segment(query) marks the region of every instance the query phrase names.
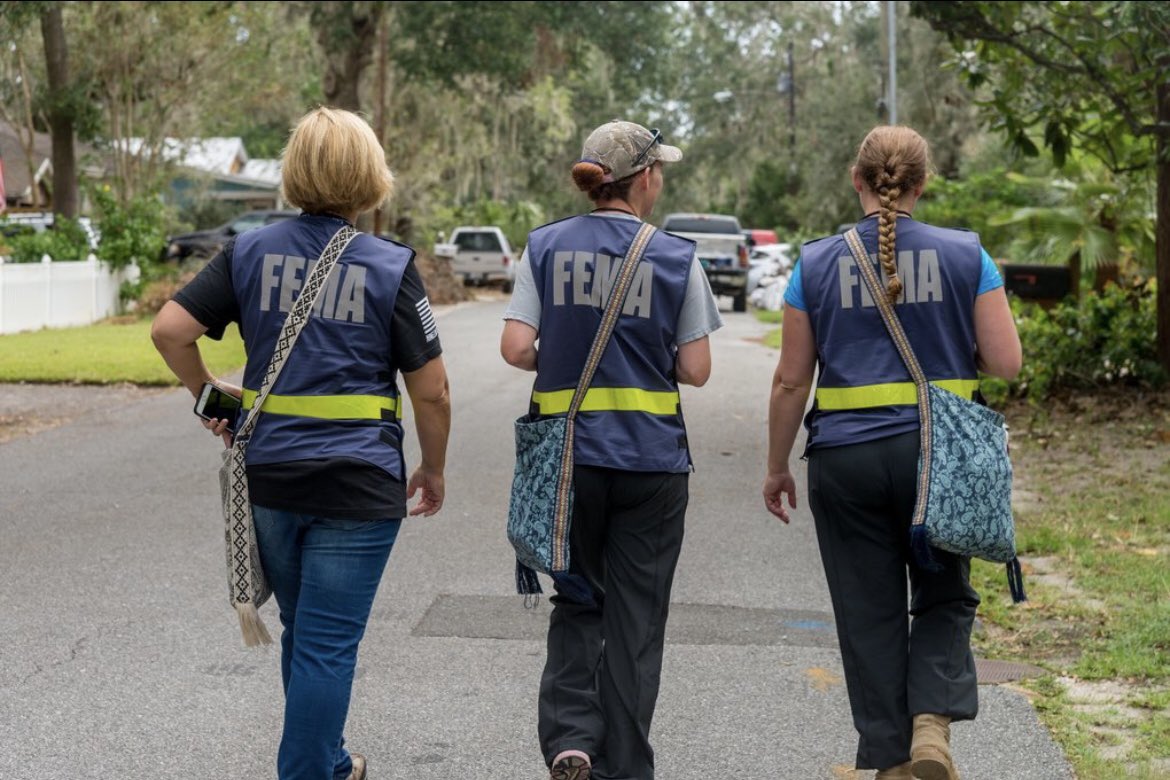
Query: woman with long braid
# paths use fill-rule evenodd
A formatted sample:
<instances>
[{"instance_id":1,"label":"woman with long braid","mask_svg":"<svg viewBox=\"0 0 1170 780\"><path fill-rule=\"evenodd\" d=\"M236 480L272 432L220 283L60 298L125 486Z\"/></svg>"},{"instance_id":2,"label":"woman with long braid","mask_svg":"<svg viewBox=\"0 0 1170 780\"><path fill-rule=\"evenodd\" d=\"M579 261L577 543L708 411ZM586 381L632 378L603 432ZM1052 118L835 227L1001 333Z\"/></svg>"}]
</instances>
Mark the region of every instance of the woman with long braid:
<instances>
[{"instance_id":1,"label":"woman with long braid","mask_svg":"<svg viewBox=\"0 0 1170 780\"><path fill-rule=\"evenodd\" d=\"M918 569L911 556L909 526L915 502L919 440L916 392L842 234L805 244L786 293L781 355L772 386L769 413L769 456L763 492L767 509L787 524L798 495L789 462L816 371L816 399L807 417L808 495L833 606L854 724L859 734L856 768L877 770L879 780L958 780L949 745L949 723L976 717L977 687L970 637L979 597L969 583L969 559L932 549L942 571ZM888 295L929 380L966 397L977 397L979 371L1009 379L1020 371L1021 347L999 273L973 232L931 226L910 217L926 181L930 158L925 140L911 128L884 126L873 129L861 144L851 178L866 216L856 227L868 251L876 250Z\"/></svg>"}]
</instances>

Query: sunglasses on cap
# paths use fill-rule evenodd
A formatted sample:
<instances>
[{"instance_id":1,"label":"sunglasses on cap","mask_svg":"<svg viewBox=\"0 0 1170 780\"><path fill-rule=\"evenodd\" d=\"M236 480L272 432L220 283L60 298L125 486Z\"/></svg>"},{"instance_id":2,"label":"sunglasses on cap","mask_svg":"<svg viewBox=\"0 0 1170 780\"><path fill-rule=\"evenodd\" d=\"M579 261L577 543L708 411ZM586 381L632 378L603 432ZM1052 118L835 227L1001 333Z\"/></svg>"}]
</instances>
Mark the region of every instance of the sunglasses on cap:
<instances>
[{"instance_id":1,"label":"sunglasses on cap","mask_svg":"<svg viewBox=\"0 0 1170 780\"><path fill-rule=\"evenodd\" d=\"M633 167L640 165L647 156L652 148L656 145L661 143L665 140L660 130L656 129L650 129L652 136L650 140L632 160L631 165Z\"/></svg>"}]
</instances>

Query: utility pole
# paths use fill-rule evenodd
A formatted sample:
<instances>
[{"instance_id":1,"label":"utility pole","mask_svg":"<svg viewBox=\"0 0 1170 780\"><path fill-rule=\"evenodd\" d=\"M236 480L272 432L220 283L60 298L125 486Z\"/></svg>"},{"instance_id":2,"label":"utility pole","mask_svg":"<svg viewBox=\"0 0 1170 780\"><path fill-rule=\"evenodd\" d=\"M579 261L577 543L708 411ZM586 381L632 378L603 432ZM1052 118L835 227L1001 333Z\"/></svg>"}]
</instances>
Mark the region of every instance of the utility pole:
<instances>
[{"instance_id":1,"label":"utility pole","mask_svg":"<svg viewBox=\"0 0 1170 780\"><path fill-rule=\"evenodd\" d=\"M379 16L376 37L377 54L378 58L377 85L378 96L375 120L376 130L379 145L385 155L385 140L386 86L387 77L386 70L386 49L387 45L385 28L386 23L384 14ZM382 208L380 203L373 215L374 235L380 235L382 231Z\"/></svg>"},{"instance_id":2,"label":"utility pole","mask_svg":"<svg viewBox=\"0 0 1170 780\"><path fill-rule=\"evenodd\" d=\"M790 130L789 137L790 154L794 155L795 151L795 94L793 42L790 40L787 45L788 92L788 106Z\"/></svg>"},{"instance_id":3,"label":"utility pole","mask_svg":"<svg viewBox=\"0 0 1170 780\"><path fill-rule=\"evenodd\" d=\"M888 96L887 100L889 116L889 124L894 125L898 124L897 111L897 84L896 61L896 3L892 0L887 0L886 5L887 11L886 15L888 43Z\"/></svg>"}]
</instances>

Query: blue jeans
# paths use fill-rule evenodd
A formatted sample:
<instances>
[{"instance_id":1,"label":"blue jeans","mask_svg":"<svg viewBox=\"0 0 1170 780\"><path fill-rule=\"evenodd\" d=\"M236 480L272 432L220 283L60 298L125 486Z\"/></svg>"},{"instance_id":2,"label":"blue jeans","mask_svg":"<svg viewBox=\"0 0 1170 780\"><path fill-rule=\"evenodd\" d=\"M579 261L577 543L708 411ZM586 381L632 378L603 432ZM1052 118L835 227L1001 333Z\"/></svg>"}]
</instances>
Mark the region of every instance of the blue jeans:
<instances>
[{"instance_id":1,"label":"blue jeans","mask_svg":"<svg viewBox=\"0 0 1170 780\"><path fill-rule=\"evenodd\" d=\"M252 505L262 566L278 605L282 626L282 677L285 696L284 728L278 756L279 780L346 780L353 766L344 744L343 731L348 711L358 649L379 583L402 520L360 520L319 517Z\"/></svg>"}]
</instances>

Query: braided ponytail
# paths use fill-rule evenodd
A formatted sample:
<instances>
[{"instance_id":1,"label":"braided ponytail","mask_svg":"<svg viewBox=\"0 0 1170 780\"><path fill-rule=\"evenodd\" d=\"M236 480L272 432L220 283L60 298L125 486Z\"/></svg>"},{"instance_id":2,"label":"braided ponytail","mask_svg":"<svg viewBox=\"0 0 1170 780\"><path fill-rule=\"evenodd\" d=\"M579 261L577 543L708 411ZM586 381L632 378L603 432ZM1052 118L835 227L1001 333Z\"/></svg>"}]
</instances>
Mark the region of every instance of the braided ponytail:
<instances>
[{"instance_id":1,"label":"braided ponytail","mask_svg":"<svg viewBox=\"0 0 1170 780\"><path fill-rule=\"evenodd\" d=\"M896 238L897 204L902 192L900 185L887 183L879 186L878 191L880 206L879 217L879 261L888 279L886 293L891 303L895 303L902 292L903 284L897 272L896 255Z\"/></svg>"},{"instance_id":2,"label":"braided ponytail","mask_svg":"<svg viewBox=\"0 0 1170 780\"><path fill-rule=\"evenodd\" d=\"M886 292L892 304L902 295L903 284L897 273L896 242L897 207L902 195L925 182L929 161L929 152L925 140L911 128L897 126L882 126L873 129L862 142L856 162L856 169L868 188L878 196L880 207L878 218L879 232L879 260L888 280Z\"/></svg>"}]
</instances>

